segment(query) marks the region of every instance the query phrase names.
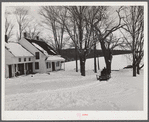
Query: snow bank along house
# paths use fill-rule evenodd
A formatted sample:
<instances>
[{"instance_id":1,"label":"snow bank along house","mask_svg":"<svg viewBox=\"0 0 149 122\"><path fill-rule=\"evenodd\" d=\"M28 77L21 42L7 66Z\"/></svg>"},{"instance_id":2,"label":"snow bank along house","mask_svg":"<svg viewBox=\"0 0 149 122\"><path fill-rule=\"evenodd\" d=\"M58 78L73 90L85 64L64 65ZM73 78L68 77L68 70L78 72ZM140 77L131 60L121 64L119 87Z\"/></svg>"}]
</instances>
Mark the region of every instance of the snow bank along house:
<instances>
[{"instance_id":1,"label":"snow bank along house","mask_svg":"<svg viewBox=\"0 0 149 122\"><path fill-rule=\"evenodd\" d=\"M20 73L20 75L28 73L27 71L29 71L29 73L46 73L52 71L56 71L62 69L62 63L66 60L59 55L56 54L56 53L48 44L43 41L40 41L37 37L37 40L35 40L27 38L21 38L23 39L19 40L19 43L7 43L5 47L6 56L6 68L5 73L6 71L6 77L12 77L14 76L16 71L18 70ZM13 63L12 60L15 60ZM19 54L14 54L17 53Z\"/></svg>"}]
</instances>

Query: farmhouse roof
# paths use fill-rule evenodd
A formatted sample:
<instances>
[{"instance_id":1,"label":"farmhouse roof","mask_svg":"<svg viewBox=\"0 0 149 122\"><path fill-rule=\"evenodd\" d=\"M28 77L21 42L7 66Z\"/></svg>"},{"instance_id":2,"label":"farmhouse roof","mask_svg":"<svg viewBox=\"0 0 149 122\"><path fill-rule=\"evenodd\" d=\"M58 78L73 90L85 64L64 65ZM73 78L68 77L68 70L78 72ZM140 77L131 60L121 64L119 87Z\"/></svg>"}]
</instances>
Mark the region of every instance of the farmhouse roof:
<instances>
[{"instance_id":1,"label":"farmhouse roof","mask_svg":"<svg viewBox=\"0 0 149 122\"><path fill-rule=\"evenodd\" d=\"M39 50L46 55L56 55L56 53L53 48L46 43L47 42L36 40L25 38L25 39L33 45Z\"/></svg>"},{"instance_id":2,"label":"farmhouse roof","mask_svg":"<svg viewBox=\"0 0 149 122\"><path fill-rule=\"evenodd\" d=\"M59 56L50 56L45 60L50 61L65 61L65 59Z\"/></svg>"},{"instance_id":3,"label":"farmhouse roof","mask_svg":"<svg viewBox=\"0 0 149 122\"><path fill-rule=\"evenodd\" d=\"M26 57L31 56L35 56L32 54L19 44L17 43L5 43L5 45L6 49L10 51L15 57L19 57L28 56Z\"/></svg>"}]
</instances>

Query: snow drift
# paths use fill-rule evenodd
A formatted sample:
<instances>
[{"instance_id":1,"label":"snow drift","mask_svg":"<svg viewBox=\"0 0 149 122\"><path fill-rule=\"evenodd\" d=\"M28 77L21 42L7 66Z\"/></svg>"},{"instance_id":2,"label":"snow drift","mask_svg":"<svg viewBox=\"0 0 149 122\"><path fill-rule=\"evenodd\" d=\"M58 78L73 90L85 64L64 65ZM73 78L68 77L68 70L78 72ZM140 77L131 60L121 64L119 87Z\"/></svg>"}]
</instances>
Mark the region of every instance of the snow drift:
<instances>
[{"instance_id":1,"label":"snow drift","mask_svg":"<svg viewBox=\"0 0 149 122\"><path fill-rule=\"evenodd\" d=\"M141 75L137 76L136 78L132 77L132 69L122 69L128 64L127 59L123 56L113 56L112 67L112 78L108 81L103 81L101 82L96 79L96 75L93 71L93 66L94 62L93 59L88 59L86 62L86 77L81 76L79 72L75 72L75 61L66 63L65 71L62 70L57 72L51 72L49 76L49 74L35 74L32 78L31 75L25 76L20 76L16 78L6 79L5 86L5 110L114 110L118 111L127 110L143 110L143 70L141 70ZM103 58L100 58L100 70L105 66Z\"/></svg>"}]
</instances>

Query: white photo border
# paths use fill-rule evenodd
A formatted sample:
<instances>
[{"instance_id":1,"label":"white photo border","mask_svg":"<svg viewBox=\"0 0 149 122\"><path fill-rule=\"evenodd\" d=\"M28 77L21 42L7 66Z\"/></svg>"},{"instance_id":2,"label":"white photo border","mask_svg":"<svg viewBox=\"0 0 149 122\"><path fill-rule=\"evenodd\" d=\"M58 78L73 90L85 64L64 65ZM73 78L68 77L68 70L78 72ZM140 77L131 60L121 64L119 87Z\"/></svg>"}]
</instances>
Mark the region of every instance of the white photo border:
<instances>
[{"instance_id":1,"label":"white photo border","mask_svg":"<svg viewBox=\"0 0 149 122\"><path fill-rule=\"evenodd\" d=\"M148 88L148 39L148 6L147 2L131 2L125 1L127 2L11 2L2 2L2 16L1 14L2 22L2 39L1 43L2 47L2 69L1 67L2 79L2 98L1 100L2 106L1 110L2 114L2 120L146 120L148 115ZM61 5L59 6L68 5L80 5L99 6L97 5L104 6L119 6L123 5L130 6L135 6L140 5L144 6L144 40L145 38L144 45L144 72L144 107L143 111L6 111L4 110L5 102L5 77L4 79L5 73L4 71L5 67L5 47L4 30L4 25L5 7L10 6L43 6L45 5L56 6ZM77 115L77 113L84 114L88 114L88 116L81 116L80 119Z\"/></svg>"}]
</instances>

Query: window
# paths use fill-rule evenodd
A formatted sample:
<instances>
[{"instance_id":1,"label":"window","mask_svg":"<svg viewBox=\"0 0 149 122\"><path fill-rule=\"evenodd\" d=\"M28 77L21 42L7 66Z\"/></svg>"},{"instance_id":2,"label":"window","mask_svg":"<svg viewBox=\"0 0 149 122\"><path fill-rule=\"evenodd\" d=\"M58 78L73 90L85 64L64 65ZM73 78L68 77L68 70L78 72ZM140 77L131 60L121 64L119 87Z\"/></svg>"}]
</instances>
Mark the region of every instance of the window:
<instances>
[{"instance_id":1,"label":"window","mask_svg":"<svg viewBox=\"0 0 149 122\"><path fill-rule=\"evenodd\" d=\"M31 61L31 58L29 58L29 61Z\"/></svg>"},{"instance_id":2,"label":"window","mask_svg":"<svg viewBox=\"0 0 149 122\"><path fill-rule=\"evenodd\" d=\"M19 62L21 62L21 58L19 58Z\"/></svg>"},{"instance_id":3,"label":"window","mask_svg":"<svg viewBox=\"0 0 149 122\"><path fill-rule=\"evenodd\" d=\"M36 59L39 59L39 52L35 52L35 55Z\"/></svg>"},{"instance_id":4,"label":"window","mask_svg":"<svg viewBox=\"0 0 149 122\"><path fill-rule=\"evenodd\" d=\"M26 60L26 58L24 58L24 63Z\"/></svg>"},{"instance_id":5,"label":"window","mask_svg":"<svg viewBox=\"0 0 149 122\"><path fill-rule=\"evenodd\" d=\"M56 66L59 67L59 62L56 62Z\"/></svg>"},{"instance_id":6,"label":"window","mask_svg":"<svg viewBox=\"0 0 149 122\"><path fill-rule=\"evenodd\" d=\"M35 62L35 69L39 69L39 62Z\"/></svg>"}]
</instances>

